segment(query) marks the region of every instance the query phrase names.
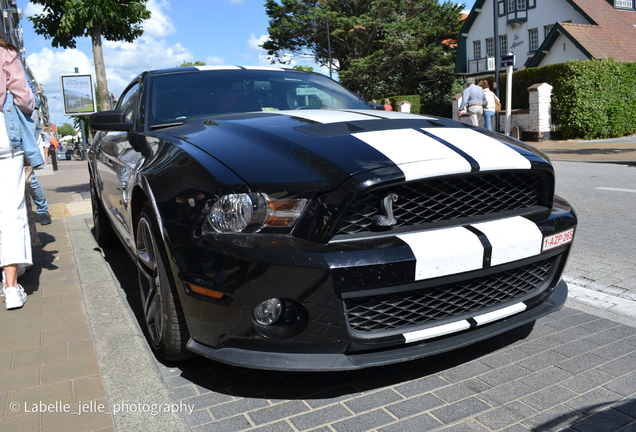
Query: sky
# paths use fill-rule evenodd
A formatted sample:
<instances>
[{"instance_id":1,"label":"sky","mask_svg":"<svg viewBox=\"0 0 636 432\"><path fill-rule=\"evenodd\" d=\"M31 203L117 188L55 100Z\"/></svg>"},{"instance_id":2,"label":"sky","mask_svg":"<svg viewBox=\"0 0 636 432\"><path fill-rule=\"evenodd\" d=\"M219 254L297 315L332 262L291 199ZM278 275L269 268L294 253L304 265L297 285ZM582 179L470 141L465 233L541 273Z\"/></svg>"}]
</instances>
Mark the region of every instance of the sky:
<instances>
[{"instance_id":1,"label":"sky","mask_svg":"<svg viewBox=\"0 0 636 432\"><path fill-rule=\"evenodd\" d=\"M151 12L151 18L143 23L144 34L132 43L103 41L103 51L109 90L118 98L129 82L142 71L174 67L186 62L202 61L209 65L270 66L266 51L259 47L267 38L268 18L265 11L264 0L148 0L147 7ZM23 0L17 0L17 7L24 9L24 18L21 22L26 59L38 83L43 87L49 101L50 119L56 124L72 123L71 119L63 114L61 103L60 74L73 73L77 66L79 73L94 74L94 65L90 38L79 38L75 49L53 48L50 40L35 33L28 17L42 12L42 7ZM312 65L315 71L329 75L326 68L321 69L309 60L295 59L293 64ZM454 3L464 4L467 14L476 0L450 0Z\"/></svg>"}]
</instances>

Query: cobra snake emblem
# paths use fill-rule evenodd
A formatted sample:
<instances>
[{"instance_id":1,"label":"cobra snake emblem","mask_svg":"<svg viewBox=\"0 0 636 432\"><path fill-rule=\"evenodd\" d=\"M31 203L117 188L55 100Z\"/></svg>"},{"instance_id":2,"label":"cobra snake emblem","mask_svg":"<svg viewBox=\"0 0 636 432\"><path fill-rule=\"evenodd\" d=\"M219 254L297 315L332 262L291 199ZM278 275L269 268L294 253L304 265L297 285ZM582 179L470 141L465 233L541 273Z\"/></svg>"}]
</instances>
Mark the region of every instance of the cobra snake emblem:
<instances>
[{"instance_id":1,"label":"cobra snake emblem","mask_svg":"<svg viewBox=\"0 0 636 432\"><path fill-rule=\"evenodd\" d=\"M397 201L398 195L394 193L390 193L382 200L381 204L384 215L377 217L376 224L381 227L387 227L395 225L397 222L393 214L393 203Z\"/></svg>"}]
</instances>

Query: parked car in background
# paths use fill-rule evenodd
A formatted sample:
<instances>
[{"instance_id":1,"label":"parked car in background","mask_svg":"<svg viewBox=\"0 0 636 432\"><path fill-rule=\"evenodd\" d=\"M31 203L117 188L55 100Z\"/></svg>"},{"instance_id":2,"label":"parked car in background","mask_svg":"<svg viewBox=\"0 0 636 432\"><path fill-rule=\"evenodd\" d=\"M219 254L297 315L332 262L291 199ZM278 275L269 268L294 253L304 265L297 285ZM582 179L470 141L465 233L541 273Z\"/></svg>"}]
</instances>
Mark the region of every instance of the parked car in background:
<instances>
[{"instance_id":1,"label":"parked car in background","mask_svg":"<svg viewBox=\"0 0 636 432\"><path fill-rule=\"evenodd\" d=\"M142 73L130 83L113 110L91 115L89 123L97 132L89 153L90 183L96 239L101 246L119 238L137 265L148 342L159 357L169 360L185 359L194 353L225 363L254 368L284 370L347 370L400 362L458 348L522 326L562 307L568 290L561 278L576 226L576 216L566 201L554 195L555 174L545 155L518 140L447 119L378 110L332 80L318 74L278 68L222 67L184 67Z\"/></svg>"}]
</instances>

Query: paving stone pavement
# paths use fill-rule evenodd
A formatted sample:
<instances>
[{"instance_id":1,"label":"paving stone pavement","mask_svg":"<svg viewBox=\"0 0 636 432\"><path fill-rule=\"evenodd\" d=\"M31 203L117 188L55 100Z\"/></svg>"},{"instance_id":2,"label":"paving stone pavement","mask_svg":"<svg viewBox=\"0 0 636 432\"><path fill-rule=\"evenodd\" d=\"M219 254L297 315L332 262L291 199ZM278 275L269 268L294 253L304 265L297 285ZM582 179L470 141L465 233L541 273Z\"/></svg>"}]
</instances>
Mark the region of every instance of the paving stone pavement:
<instances>
[{"instance_id":1,"label":"paving stone pavement","mask_svg":"<svg viewBox=\"0 0 636 432\"><path fill-rule=\"evenodd\" d=\"M13 334L0 336L0 430L104 430L283 431L454 431L636 431L636 301L573 285L565 308L528 326L460 350L399 365L339 373L288 373L243 369L198 358L178 364L164 364L155 360L141 335L139 298L134 265L121 246L97 249L90 234L90 207L86 207L88 180L84 162L60 161L60 171L38 176L52 204L61 204L52 225L40 228L45 240L40 263L20 281L29 291L29 301L21 311L0 311L0 323L13 325ZM11 402L34 401L103 401L110 406L120 402L169 403L193 407L193 412L158 419L151 414L79 416L11 413ZM25 329L20 321L28 318L34 327Z\"/></svg>"}]
</instances>

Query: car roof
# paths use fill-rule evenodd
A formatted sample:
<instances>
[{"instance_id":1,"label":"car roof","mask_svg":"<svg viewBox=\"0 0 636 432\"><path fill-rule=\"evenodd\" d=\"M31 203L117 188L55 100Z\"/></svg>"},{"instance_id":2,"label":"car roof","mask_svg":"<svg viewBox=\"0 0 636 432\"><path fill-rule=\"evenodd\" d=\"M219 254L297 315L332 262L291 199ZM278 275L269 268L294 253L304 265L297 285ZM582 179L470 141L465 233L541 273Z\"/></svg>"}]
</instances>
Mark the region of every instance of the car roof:
<instances>
[{"instance_id":1,"label":"car roof","mask_svg":"<svg viewBox=\"0 0 636 432\"><path fill-rule=\"evenodd\" d=\"M291 71L296 69L268 66L250 66L228 65L215 65L213 66L190 66L156 70L150 71L150 74L155 75L170 73L192 71L200 71L223 70L252 70L275 71Z\"/></svg>"}]
</instances>

